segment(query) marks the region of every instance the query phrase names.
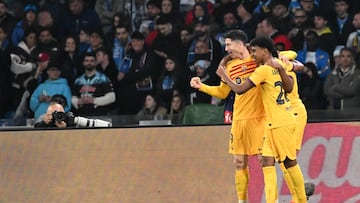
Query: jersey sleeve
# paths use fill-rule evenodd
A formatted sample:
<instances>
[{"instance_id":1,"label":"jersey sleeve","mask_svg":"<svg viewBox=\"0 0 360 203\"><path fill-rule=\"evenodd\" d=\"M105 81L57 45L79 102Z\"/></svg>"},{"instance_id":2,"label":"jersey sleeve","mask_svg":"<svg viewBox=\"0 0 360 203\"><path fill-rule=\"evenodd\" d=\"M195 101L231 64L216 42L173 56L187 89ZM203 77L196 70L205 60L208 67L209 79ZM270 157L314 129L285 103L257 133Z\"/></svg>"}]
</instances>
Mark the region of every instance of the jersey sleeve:
<instances>
[{"instance_id":1,"label":"jersey sleeve","mask_svg":"<svg viewBox=\"0 0 360 203\"><path fill-rule=\"evenodd\" d=\"M222 81L221 81L219 86L211 86L204 84L203 83L200 89L199 89L200 91L210 95L221 99L225 99L228 95L231 89L227 84Z\"/></svg>"}]
</instances>

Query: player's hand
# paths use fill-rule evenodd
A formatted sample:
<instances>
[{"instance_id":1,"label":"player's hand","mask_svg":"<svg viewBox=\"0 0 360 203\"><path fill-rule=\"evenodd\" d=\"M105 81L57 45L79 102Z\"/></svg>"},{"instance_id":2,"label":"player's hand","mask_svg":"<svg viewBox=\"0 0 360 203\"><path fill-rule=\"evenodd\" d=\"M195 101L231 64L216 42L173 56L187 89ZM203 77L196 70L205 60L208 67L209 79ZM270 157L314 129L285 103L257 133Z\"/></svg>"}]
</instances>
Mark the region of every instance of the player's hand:
<instances>
[{"instance_id":1,"label":"player's hand","mask_svg":"<svg viewBox=\"0 0 360 203\"><path fill-rule=\"evenodd\" d=\"M270 67L274 67L273 68L278 70L284 68L280 65L282 64L279 64L275 59L271 59L267 61L266 64L267 65L272 66Z\"/></svg>"},{"instance_id":2,"label":"player's hand","mask_svg":"<svg viewBox=\"0 0 360 203\"><path fill-rule=\"evenodd\" d=\"M288 65L290 64L290 62L289 58L285 57L287 56L281 56L280 54L278 58L285 64Z\"/></svg>"},{"instance_id":3,"label":"player's hand","mask_svg":"<svg viewBox=\"0 0 360 203\"><path fill-rule=\"evenodd\" d=\"M192 79L191 77L190 86L193 88L200 89L202 84L201 79L198 77L193 77Z\"/></svg>"},{"instance_id":4,"label":"player's hand","mask_svg":"<svg viewBox=\"0 0 360 203\"><path fill-rule=\"evenodd\" d=\"M217 71L216 72L216 73L219 77L224 78L226 74L225 69L224 67L218 67Z\"/></svg>"}]
</instances>

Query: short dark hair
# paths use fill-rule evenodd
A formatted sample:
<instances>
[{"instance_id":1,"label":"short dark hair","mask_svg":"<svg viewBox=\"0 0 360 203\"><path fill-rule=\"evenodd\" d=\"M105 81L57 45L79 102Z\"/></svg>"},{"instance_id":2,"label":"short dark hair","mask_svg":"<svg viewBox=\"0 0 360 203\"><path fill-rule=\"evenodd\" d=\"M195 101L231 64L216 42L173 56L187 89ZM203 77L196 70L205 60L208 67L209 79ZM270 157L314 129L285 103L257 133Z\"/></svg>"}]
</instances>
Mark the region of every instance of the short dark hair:
<instances>
[{"instance_id":1,"label":"short dark hair","mask_svg":"<svg viewBox=\"0 0 360 203\"><path fill-rule=\"evenodd\" d=\"M250 42L250 46L256 46L267 49L272 55L272 56L276 57L278 56L276 48L274 44L274 43L271 38L264 36L260 36L255 38Z\"/></svg>"},{"instance_id":2,"label":"short dark hair","mask_svg":"<svg viewBox=\"0 0 360 203\"><path fill-rule=\"evenodd\" d=\"M246 33L242 30L238 29L228 30L224 35L224 38L228 38L234 41L237 40L239 40L243 42L244 43L246 43L248 41L248 37Z\"/></svg>"}]
</instances>

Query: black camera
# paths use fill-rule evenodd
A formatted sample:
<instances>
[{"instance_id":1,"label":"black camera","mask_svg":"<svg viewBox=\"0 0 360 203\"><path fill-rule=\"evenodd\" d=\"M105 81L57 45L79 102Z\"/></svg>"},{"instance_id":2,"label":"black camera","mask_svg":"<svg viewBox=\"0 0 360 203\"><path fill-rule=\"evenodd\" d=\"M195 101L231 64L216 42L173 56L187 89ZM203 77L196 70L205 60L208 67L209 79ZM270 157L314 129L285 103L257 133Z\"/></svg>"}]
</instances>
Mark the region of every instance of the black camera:
<instances>
[{"instance_id":1,"label":"black camera","mask_svg":"<svg viewBox=\"0 0 360 203\"><path fill-rule=\"evenodd\" d=\"M60 112L56 111L52 113L52 117L53 121L62 122L60 121L65 121L66 119L66 114L64 112Z\"/></svg>"}]
</instances>

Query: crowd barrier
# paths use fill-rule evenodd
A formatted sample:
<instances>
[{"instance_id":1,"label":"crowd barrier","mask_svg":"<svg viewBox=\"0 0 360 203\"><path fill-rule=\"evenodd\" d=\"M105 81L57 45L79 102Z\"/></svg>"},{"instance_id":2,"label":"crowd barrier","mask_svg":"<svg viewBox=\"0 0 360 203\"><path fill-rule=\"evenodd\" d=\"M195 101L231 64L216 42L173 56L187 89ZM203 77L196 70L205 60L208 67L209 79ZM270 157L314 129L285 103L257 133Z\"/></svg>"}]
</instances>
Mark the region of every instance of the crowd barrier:
<instances>
[{"instance_id":1,"label":"crowd barrier","mask_svg":"<svg viewBox=\"0 0 360 203\"><path fill-rule=\"evenodd\" d=\"M20 202L35 203L43 202L66 203L91 202L111 203L115 202L128 203L232 203L237 202L234 185L234 169L231 156L226 152L230 125L216 125L218 126L156 127L55 130L19 130L0 132L0 203ZM298 157L305 179L316 184L316 191L308 203L360 203L360 126L360 122L328 123L309 123L306 128L303 145ZM250 173L251 179L249 191L250 202L264 202L263 185L263 177L257 160L253 157L250 161ZM279 202L289 202L290 195L279 171L278 175L279 191Z\"/></svg>"}]
</instances>

